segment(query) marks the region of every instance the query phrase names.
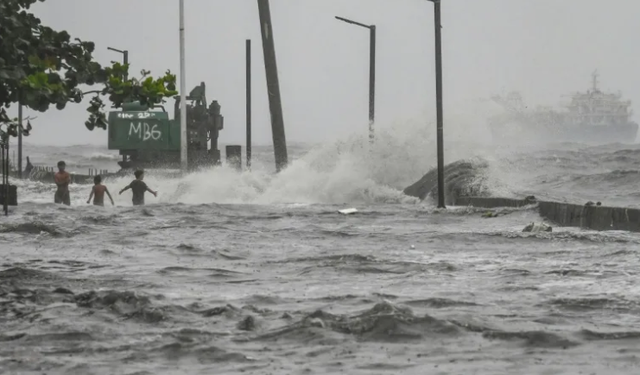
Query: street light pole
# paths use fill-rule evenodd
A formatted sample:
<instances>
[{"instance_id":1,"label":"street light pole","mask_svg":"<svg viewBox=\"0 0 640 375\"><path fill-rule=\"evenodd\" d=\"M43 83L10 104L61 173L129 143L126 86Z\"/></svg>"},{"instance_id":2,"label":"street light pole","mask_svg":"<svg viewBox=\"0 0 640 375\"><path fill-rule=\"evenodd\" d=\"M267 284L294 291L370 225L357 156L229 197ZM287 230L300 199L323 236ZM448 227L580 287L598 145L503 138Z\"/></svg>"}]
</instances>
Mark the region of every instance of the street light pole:
<instances>
[{"instance_id":1,"label":"street light pole","mask_svg":"<svg viewBox=\"0 0 640 375\"><path fill-rule=\"evenodd\" d=\"M246 52L246 114L246 161L247 169L251 170L252 146L252 101L251 103L252 95L252 91L251 82L252 74L251 47L251 40L247 39L245 44Z\"/></svg>"},{"instance_id":2,"label":"street light pole","mask_svg":"<svg viewBox=\"0 0 640 375\"><path fill-rule=\"evenodd\" d=\"M370 33L370 50L369 73L369 137L370 143L374 143L374 133L375 111L375 88L376 70L375 66L376 48L376 25L368 25L338 16L334 17L341 21L369 29Z\"/></svg>"},{"instance_id":3,"label":"street light pole","mask_svg":"<svg viewBox=\"0 0 640 375\"><path fill-rule=\"evenodd\" d=\"M445 203L444 180L444 162L443 139L443 103L442 64L441 21L441 0L427 0L434 3L434 16L435 38L435 56L436 78L436 94L437 116L437 157L438 179L438 208L446 208Z\"/></svg>"},{"instance_id":4,"label":"street light pole","mask_svg":"<svg viewBox=\"0 0 640 375\"><path fill-rule=\"evenodd\" d=\"M111 47L107 47L107 49L115 52L120 53L123 55L123 63L125 66L129 64L129 54L128 50L122 50ZM128 80L128 73L126 73L123 78L125 82L126 81ZM126 162L126 155L122 155L122 163ZM112 63L116 63L114 62L112 61Z\"/></svg>"},{"instance_id":5,"label":"street light pole","mask_svg":"<svg viewBox=\"0 0 640 375\"><path fill-rule=\"evenodd\" d=\"M116 52L121 53L123 56L123 63L124 65L128 65L129 61L128 56L128 50L120 50L115 48L109 47L107 47L107 49ZM127 73L124 77L125 82L127 79L128 81L128 75Z\"/></svg>"},{"instance_id":6,"label":"street light pole","mask_svg":"<svg viewBox=\"0 0 640 375\"><path fill-rule=\"evenodd\" d=\"M185 56L185 40L184 9L184 0L180 0L179 5L179 16L180 52L180 112L181 156L181 168L184 173L188 169L187 148L187 124L186 120L187 116L186 109L186 87Z\"/></svg>"},{"instance_id":7,"label":"street light pole","mask_svg":"<svg viewBox=\"0 0 640 375\"><path fill-rule=\"evenodd\" d=\"M370 28L370 56L369 89L369 137L370 143L374 143L374 132L375 110L375 75L376 69L375 65L376 47L376 26L372 25Z\"/></svg>"}]
</instances>

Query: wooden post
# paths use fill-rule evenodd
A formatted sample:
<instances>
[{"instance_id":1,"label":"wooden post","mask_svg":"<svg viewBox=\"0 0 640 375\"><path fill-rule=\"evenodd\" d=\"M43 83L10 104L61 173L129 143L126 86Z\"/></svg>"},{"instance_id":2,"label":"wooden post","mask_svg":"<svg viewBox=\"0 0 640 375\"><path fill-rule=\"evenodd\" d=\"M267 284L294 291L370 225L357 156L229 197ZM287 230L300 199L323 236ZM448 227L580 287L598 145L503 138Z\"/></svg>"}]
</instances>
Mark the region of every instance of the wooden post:
<instances>
[{"instance_id":1,"label":"wooden post","mask_svg":"<svg viewBox=\"0 0 640 375\"><path fill-rule=\"evenodd\" d=\"M279 172L287 166L288 162L288 158L283 115L278 75L274 40L272 24L270 12L269 0L257 0L259 13L264 58L268 93L271 118L273 144L276 164L276 170Z\"/></svg>"}]
</instances>

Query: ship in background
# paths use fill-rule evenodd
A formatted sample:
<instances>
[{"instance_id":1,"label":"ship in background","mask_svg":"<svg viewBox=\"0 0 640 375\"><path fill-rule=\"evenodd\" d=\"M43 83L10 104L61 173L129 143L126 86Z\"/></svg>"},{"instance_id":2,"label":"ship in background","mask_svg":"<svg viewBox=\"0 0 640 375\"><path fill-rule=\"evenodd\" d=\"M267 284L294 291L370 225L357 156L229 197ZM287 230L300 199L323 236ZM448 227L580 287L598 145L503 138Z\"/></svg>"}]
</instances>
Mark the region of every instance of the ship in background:
<instances>
[{"instance_id":1,"label":"ship in background","mask_svg":"<svg viewBox=\"0 0 640 375\"><path fill-rule=\"evenodd\" d=\"M510 141L518 139L522 141L547 143L570 142L593 144L622 143L634 143L638 132L638 124L630 120L632 113L630 101L623 101L620 93L608 93L601 91L598 87L598 75L597 71L592 74L592 88L584 92L579 92L572 95L571 100L564 110L557 110L547 107L539 107L530 111L525 105L519 93L515 92L509 93L506 97L494 96L492 100L502 106L505 112L490 119L489 124L494 140L501 140Z\"/></svg>"}]
</instances>

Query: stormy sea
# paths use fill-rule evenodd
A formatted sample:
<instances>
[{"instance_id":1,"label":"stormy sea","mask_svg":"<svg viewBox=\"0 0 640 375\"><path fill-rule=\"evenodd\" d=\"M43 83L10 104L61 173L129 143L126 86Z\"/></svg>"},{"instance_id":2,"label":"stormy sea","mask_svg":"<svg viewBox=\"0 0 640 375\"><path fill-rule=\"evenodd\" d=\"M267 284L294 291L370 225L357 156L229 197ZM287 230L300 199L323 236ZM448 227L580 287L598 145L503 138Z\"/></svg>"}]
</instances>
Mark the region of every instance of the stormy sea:
<instances>
[{"instance_id":1,"label":"stormy sea","mask_svg":"<svg viewBox=\"0 0 640 375\"><path fill-rule=\"evenodd\" d=\"M117 205L99 208L86 204L91 185L71 185L71 207L53 205L54 184L17 180L20 204L0 219L0 374L549 374L640 374L640 290L638 286L640 234L553 227L553 232L522 233L523 226L543 219L532 209L502 209L496 217L486 217L485 210L451 206L438 210L429 196L423 202L402 192L436 165L434 139L414 130L391 128L380 131L373 146L362 136L320 145L289 145L289 168L274 174L272 148L255 146L251 170L236 171L226 166L198 171L179 178L167 177L160 171L148 170L144 181L159 193L157 198L147 193L145 207L131 206L131 193L117 194L132 178L105 179ZM638 207L640 145L613 144L596 146L573 144L502 146L445 138L447 163L462 159L484 164L482 182L493 195L509 197L529 196L579 203L600 201L604 204ZM47 147L27 145L25 153L35 165L52 166L64 159L72 172L83 173L89 168L116 170L118 155L102 146ZM356 214L340 215L343 208L357 208Z\"/></svg>"}]
</instances>

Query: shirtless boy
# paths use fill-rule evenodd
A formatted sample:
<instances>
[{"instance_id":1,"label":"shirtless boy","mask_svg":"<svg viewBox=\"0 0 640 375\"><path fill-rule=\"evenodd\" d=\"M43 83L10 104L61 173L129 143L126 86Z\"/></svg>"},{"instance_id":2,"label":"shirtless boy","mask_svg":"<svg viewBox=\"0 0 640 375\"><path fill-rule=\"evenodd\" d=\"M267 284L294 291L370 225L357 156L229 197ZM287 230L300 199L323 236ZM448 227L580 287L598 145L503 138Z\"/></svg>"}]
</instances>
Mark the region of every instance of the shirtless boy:
<instances>
[{"instance_id":1,"label":"shirtless boy","mask_svg":"<svg viewBox=\"0 0 640 375\"><path fill-rule=\"evenodd\" d=\"M69 173L65 171L66 165L64 161L60 161L57 165L59 170L54 176L54 179L57 186L57 190L54 196L54 201L57 205L61 203L66 205L70 205L70 200L69 185L71 181L71 177Z\"/></svg>"},{"instance_id":2,"label":"shirtless boy","mask_svg":"<svg viewBox=\"0 0 640 375\"><path fill-rule=\"evenodd\" d=\"M94 176L94 186L92 189L87 203L90 203L92 198L94 198L93 205L104 206L104 196L106 192L113 206L114 202L112 197L106 186L101 184L101 176Z\"/></svg>"}]
</instances>

